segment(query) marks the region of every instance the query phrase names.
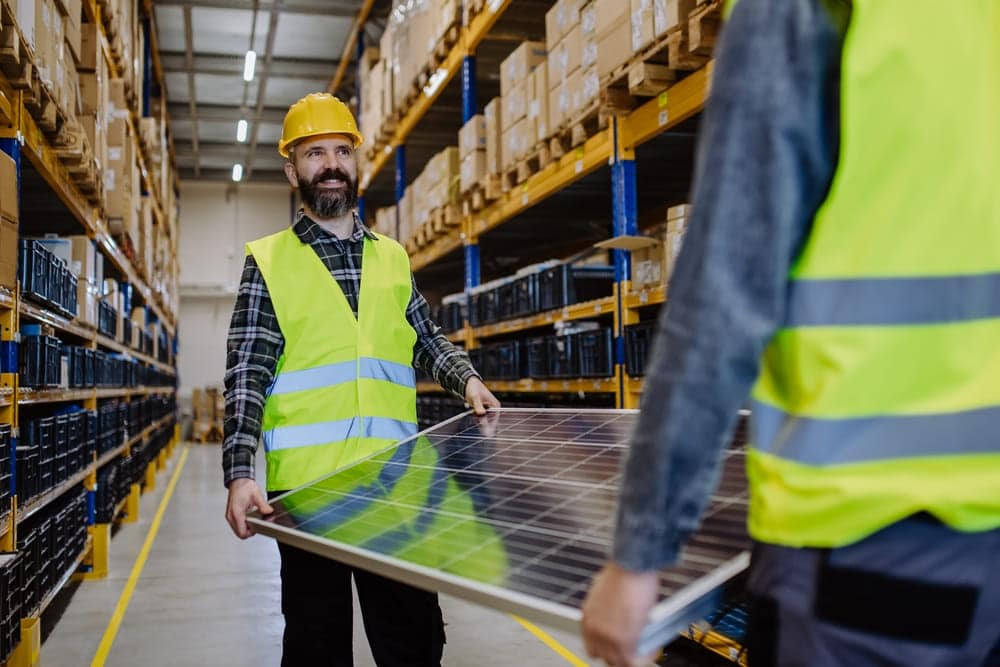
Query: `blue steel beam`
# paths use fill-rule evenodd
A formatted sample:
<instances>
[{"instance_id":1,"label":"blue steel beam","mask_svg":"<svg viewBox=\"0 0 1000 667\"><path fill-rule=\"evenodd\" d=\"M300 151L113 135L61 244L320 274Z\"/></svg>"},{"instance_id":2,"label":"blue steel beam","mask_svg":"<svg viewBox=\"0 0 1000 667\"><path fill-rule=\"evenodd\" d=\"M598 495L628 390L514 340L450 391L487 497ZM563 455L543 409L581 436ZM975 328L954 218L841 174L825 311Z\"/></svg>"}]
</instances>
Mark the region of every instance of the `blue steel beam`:
<instances>
[{"instance_id":1,"label":"blue steel beam","mask_svg":"<svg viewBox=\"0 0 1000 667\"><path fill-rule=\"evenodd\" d=\"M395 190L396 212L396 238L399 239L400 233L400 209L399 205L402 200L405 193L406 185L406 147L404 143L395 148Z\"/></svg>"}]
</instances>

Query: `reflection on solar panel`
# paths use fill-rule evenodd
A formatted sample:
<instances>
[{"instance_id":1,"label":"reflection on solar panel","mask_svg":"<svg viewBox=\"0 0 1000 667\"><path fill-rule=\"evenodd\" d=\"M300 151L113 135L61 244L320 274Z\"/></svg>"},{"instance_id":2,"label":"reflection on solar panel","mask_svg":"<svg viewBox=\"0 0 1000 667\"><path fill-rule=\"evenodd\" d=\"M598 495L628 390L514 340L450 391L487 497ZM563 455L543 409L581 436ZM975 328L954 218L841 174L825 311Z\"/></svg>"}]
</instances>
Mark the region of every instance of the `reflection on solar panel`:
<instances>
[{"instance_id":1,"label":"reflection on solar panel","mask_svg":"<svg viewBox=\"0 0 1000 667\"><path fill-rule=\"evenodd\" d=\"M566 630L577 631L581 605L592 578L609 553L619 477L619 464L638 413L633 411L501 409L479 419L468 412L274 501L275 514L250 519L255 530L293 545L424 588L444 592ZM679 564L661 572L662 600L651 615L640 649L650 652L708 613L719 602L722 586L747 567L749 540L745 531L746 495L742 447L726 451L721 481L699 529L686 546Z\"/></svg>"}]
</instances>

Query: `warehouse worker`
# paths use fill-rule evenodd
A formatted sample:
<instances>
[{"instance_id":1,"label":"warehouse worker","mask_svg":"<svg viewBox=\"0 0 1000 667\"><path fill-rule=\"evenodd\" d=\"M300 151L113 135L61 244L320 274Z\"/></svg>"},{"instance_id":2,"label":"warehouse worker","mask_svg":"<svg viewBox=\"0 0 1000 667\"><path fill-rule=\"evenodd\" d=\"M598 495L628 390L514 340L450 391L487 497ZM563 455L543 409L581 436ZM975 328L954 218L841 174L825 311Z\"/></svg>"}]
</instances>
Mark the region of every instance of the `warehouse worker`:
<instances>
[{"instance_id":1,"label":"warehouse worker","mask_svg":"<svg viewBox=\"0 0 1000 667\"><path fill-rule=\"evenodd\" d=\"M748 654L750 665L1000 665L1000 245L1000 2L968 0L946 4L931 0L741 0L734 5L717 52L711 99L702 124L690 229L670 288L671 301L661 320L639 420L624 469L612 560L597 576L582 611L587 651L613 665L627 664L656 595L656 570L675 561L711 492L738 410L750 395L751 445L747 452L750 533L755 542L748 584L751 602Z\"/></svg>"},{"instance_id":2,"label":"warehouse worker","mask_svg":"<svg viewBox=\"0 0 1000 667\"><path fill-rule=\"evenodd\" d=\"M304 205L291 228L250 243L228 338L225 437L223 452L224 481L229 491L226 517L234 533L243 540L253 534L246 522L247 511L255 506L268 514L271 508L254 479L254 457L259 436L265 443L268 493L272 496L305 484L417 433L414 366L428 371L443 387L463 397L480 414L499 404L474 371L465 354L450 344L430 319L428 305L415 287L406 251L393 240L368 231L355 210L358 188L356 150L363 140L348 107L330 94L310 94L289 107L277 151L287 159L285 174ZM373 656L379 665L439 665L444 641L443 622L436 595L280 544L284 629L282 665L352 665L353 575Z\"/></svg>"}]
</instances>

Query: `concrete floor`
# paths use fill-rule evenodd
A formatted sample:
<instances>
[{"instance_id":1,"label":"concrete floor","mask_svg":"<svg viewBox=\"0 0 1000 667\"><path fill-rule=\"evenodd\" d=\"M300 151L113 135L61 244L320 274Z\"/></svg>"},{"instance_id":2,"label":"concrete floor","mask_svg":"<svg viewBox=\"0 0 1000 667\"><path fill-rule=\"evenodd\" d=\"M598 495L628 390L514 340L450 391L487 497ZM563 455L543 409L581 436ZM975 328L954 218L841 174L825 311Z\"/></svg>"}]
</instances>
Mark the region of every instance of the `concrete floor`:
<instances>
[{"instance_id":1,"label":"concrete floor","mask_svg":"<svg viewBox=\"0 0 1000 667\"><path fill-rule=\"evenodd\" d=\"M274 541L262 536L241 542L232 535L223 517L226 494L221 482L220 451L217 445L190 445L189 454L105 663L108 667L277 666L280 662L280 641L283 624L279 601L278 556ZM43 616L43 641L40 664L45 667L74 667L91 664L180 457L179 447L166 470L158 475L155 490L142 496L139 522L122 526L111 540L110 574L105 580L69 585ZM575 635L552 631L551 636L582 661L575 662L560 656L507 615L442 596L448 639L443 661L444 665L488 667L582 664L583 644ZM355 654L358 667L374 666L357 608L355 612Z\"/></svg>"}]
</instances>

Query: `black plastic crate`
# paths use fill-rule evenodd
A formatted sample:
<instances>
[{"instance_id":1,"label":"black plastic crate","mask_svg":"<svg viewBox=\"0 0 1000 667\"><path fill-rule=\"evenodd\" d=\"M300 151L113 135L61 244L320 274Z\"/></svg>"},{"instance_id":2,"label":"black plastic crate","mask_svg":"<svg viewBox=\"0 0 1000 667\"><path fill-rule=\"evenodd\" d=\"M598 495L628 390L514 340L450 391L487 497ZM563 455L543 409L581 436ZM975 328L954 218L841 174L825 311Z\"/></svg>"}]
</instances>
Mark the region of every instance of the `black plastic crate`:
<instances>
[{"instance_id":1,"label":"black plastic crate","mask_svg":"<svg viewBox=\"0 0 1000 667\"><path fill-rule=\"evenodd\" d=\"M514 340L483 346L484 354L489 356L485 364L488 369L492 379L501 380L517 380L522 377L521 354L521 348L520 341Z\"/></svg>"},{"instance_id":2,"label":"black plastic crate","mask_svg":"<svg viewBox=\"0 0 1000 667\"><path fill-rule=\"evenodd\" d=\"M657 324L656 319L625 327L625 340L626 372L631 377L637 378L645 375L649 352L656 329Z\"/></svg>"},{"instance_id":3,"label":"black plastic crate","mask_svg":"<svg viewBox=\"0 0 1000 667\"><path fill-rule=\"evenodd\" d=\"M6 515L10 507L9 501L12 494L11 483L11 468L10 464L11 436L11 426L8 424L0 424L0 516Z\"/></svg>"},{"instance_id":4,"label":"black plastic crate","mask_svg":"<svg viewBox=\"0 0 1000 667\"><path fill-rule=\"evenodd\" d=\"M16 455L16 475L17 495L19 499L19 504L23 504L39 494L39 479L38 475L39 455L38 448L18 445Z\"/></svg>"},{"instance_id":5,"label":"black plastic crate","mask_svg":"<svg viewBox=\"0 0 1000 667\"><path fill-rule=\"evenodd\" d=\"M536 273L531 273L517 278L512 282L513 306L512 314L515 318L534 314L539 312L538 291L538 277Z\"/></svg>"},{"instance_id":6,"label":"black plastic crate","mask_svg":"<svg viewBox=\"0 0 1000 667\"><path fill-rule=\"evenodd\" d=\"M464 327L465 313L465 296L463 294L455 300L451 300L447 303L443 303L438 311L438 324L444 333L451 333L460 330Z\"/></svg>"},{"instance_id":7,"label":"black plastic crate","mask_svg":"<svg viewBox=\"0 0 1000 667\"><path fill-rule=\"evenodd\" d=\"M577 352L576 335L564 335L560 336L551 336L547 338L548 377L553 378L574 378L579 376L579 358Z\"/></svg>"},{"instance_id":8,"label":"black plastic crate","mask_svg":"<svg viewBox=\"0 0 1000 667\"><path fill-rule=\"evenodd\" d=\"M593 331L584 331L576 334L577 355L579 360L579 377L610 377L614 375L612 330L606 327Z\"/></svg>"},{"instance_id":9,"label":"black plastic crate","mask_svg":"<svg viewBox=\"0 0 1000 667\"><path fill-rule=\"evenodd\" d=\"M537 276L539 297L539 307L542 312L578 303L611 296L613 291L614 269L609 266L575 266L571 264L562 264L542 270Z\"/></svg>"},{"instance_id":10,"label":"black plastic crate","mask_svg":"<svg viewBox=\"0 0 1000 667\"><path fill-rule=\"evenodd\" d=\"M514 281L508 281L495 288L495 297L497 305L497 321L503 321L511 319L516 316L516 299L515 294Z\"/></svg>"},{"instance_id":11,"label":"black plastic crate","mask_svg":"<svg viewBox=\"0 0 1000 667\"><path fill-rule=\"evenodd\" d=\"M117 332L117 312L112 306L102 299L98 303L98 331L102 334L115 339Z\"/></svg>"},{"instance_id":12,"label":"black plastic crate","mask_svg":"<svg viewBox=\"0 0 1000 667\"><path fill-rule=\"evenodd\" d=\"M537 337L524 340L523 346L524 348L523 353L526 358L526 371L527 377L538 379L545 379L549 377L548 353L548 337Z\"/></svg>"},{"instance_id":13,"label":"black plastic crate","mask_svg":"<svg viewBox=\"0 0 1000 667\"><path fill-rule=\"evenodd\" d=\"M43 336L28 335L22 337L20 347L20 375L19 382L22 386L31 387L46 387L46 359L47 347Z\"/></svg>"},{"instance_id":14,"label":"black plastic crate","mask_svg":"<svg viewBox=\"0 0 1000 667\"><path fill-rule=\"evenodd\" d=\"M32 239L21 239L19 249L19 260L21 287L24 294L37 300L45 301L48 297L49 291L49 259L50 253L41 243Z\"/></svg>"},{"instance_id":15,"label":"black plastic crate","mask_svg":"<svg viewBox=\"0 0 1000 667\"><path fill-rule=\"evenodd\" d=\"M12 555L2 554L0 558L0 662L5 661L20 641L20 626L22 589L21 554Z\"/></svg>"}]
</instances>

